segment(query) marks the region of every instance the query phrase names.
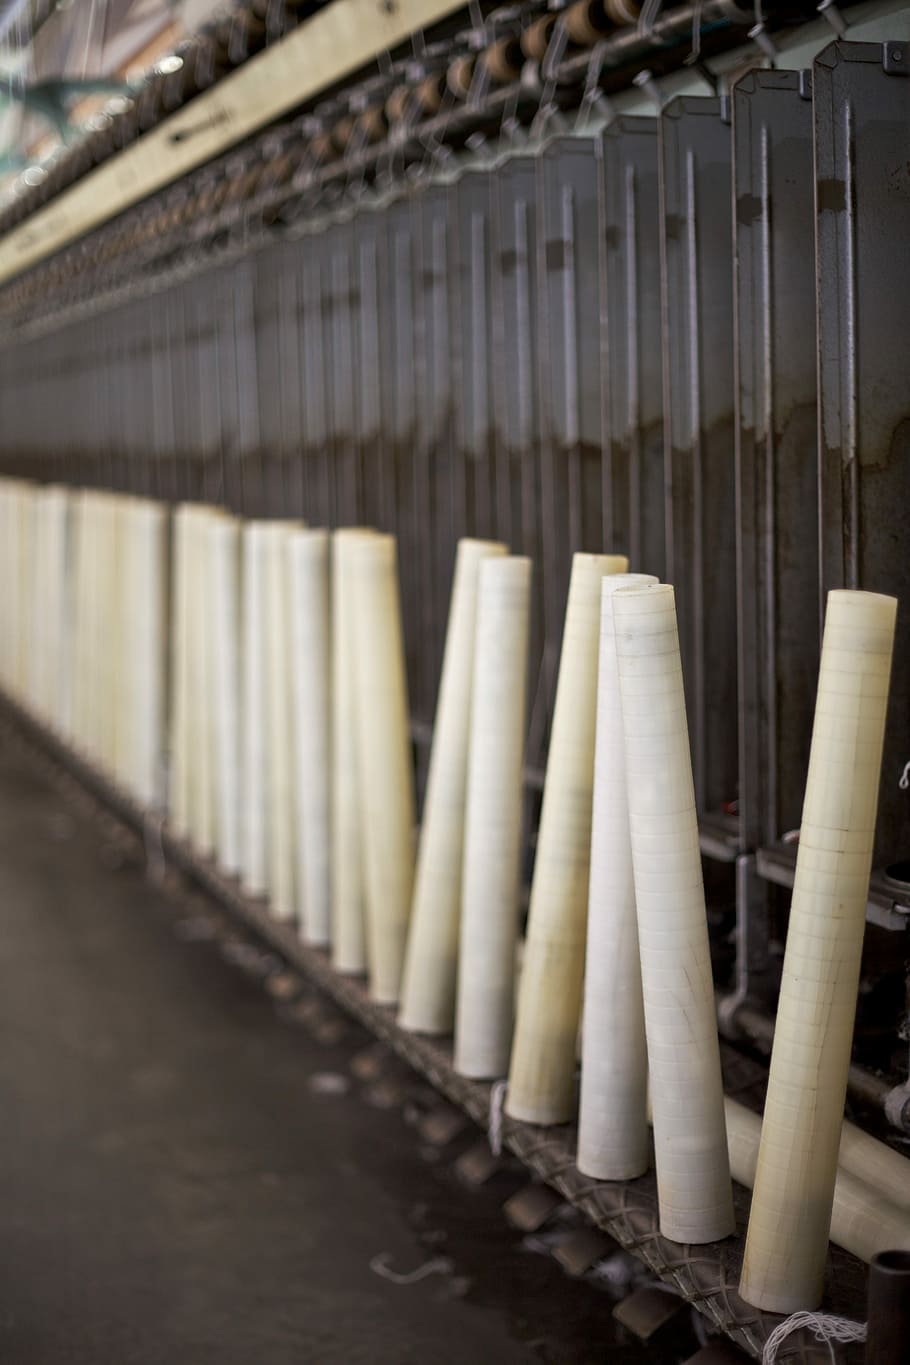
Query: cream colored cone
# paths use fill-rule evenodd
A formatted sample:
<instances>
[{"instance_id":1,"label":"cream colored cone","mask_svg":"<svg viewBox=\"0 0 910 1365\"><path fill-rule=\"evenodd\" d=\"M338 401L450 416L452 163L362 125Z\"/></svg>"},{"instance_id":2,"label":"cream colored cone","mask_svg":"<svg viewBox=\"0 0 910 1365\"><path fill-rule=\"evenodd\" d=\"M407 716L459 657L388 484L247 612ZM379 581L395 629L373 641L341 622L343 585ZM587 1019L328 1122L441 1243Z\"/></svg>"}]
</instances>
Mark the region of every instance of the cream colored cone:
<instances>
[{"instance_id":1,"label":"cream colored cone","mask_svg":"<svg viewBox=\"0 0 910 1365\"><path fill-rule=\"evenodd\" d=\"M242 867L241 809L240 641L241 621L241 525L235 518L224 516L212 520L208 530L209 608L211 646L213 655L211 708L213 747L212 763L215 800L215 843L217 860L221 868L230 875L237 875Z\"/></svg>"},{"instance_id":2,"label":"cream colored cone","mask_svg":"<svg viewBox=\"0 0 910 1365\"><path fill-rule=\"evenodd\" d=\"M627 788L651 1092L661 1234L680 1243L708 1243L733 1233L735 1225L728 1163L718 1038L691 764L673 587L657 584L618 591L613 596L614 628L620 685Z\"/></svg>"},{"instance_id":3,"label":"cream colored cone","mask_svg":"<svg viewBox=\"0 0 910 1365\"><path fill-rule=\"evenodd\" d=\"M135 614L135 630L127 662L132 676L131 689L135 714L132 750L132 786L139 802L148 809L158 809L163 801L162 778L165 715L166 613L168 530L168 512L163 504L144 499L137 501L132 513L133 535L131 550L137 595L129 607Z\"/></svg>"},{"instance_id":4,"label":"cream colored cone","mask_svg":"<svg viewBox=\"0 0 910 1365\"><path fill-rule=\"evenodd\" d=\"M189 832L189 765L188 761L189 733L189 640L190 620L189 597L189 546L190 505L184 504L177 507L173 515L172 558L171 675L169 773L169 823L179 837L186 838Z\"/></svg>"},{"instance_id":5,"label":"cream colored cone","mask_svg":"<svg viewBox=\"0 0 910 1365\"><path fill-rule=\"evenodd\" d=\"M398 1000L414 877L414 795L395 537L380 534L352 539L350 567L353 591L357 689L357 737L365 850L368 957L371 996L379 1003L392 1004Z\"/></svg>"},{"instance_id":6,"label":"cream colored cone","mask_svg":"<svg viewBox=\"0 0 910 1365\"><path fill-rule=\"evenodd\" d=\"M267 653L267 724L269 808L268 838L269 856L268 888L271 913L276 919L287 921L296 919L295 864L295 838L296 816L294 807L291 675L288 545L289 523L275 522L269 526L267 545L267 600L266 623Z\"/></svg>"},{"instance_id":7,"label":"cream colored cone","mask_svg":"<svg viewBox=\"0 0 910 1365\"><path fill-rule=\"evenodd\" d=\"M895 598L840 589L828 594L813 734L759 1157L740 1290L746 1301L767 1311L784 1313L814 1309L820 1302L853 1031L874 835L897 604Z\"/></svg>"},{"instance_id":8,"label":"cream colored cone","mask_svg":"<svg viewBox=\"0 0 910 1365\"><path fill-rule=\"evenodd\" d=\"M267 707L268 608L267 603L269 522L248 522L243 529L242 587L243 591L242 674L242 777L241 822L244 888L252 895L261 896L268 890L269 870L269 753Z\"/></svg>"},{"instance_id":9,"label":"cream colored cone","mask_svg":"<svg viewBox=\"0 0 910 1365\"><path fill-rule=\"evenodd\" d=\"M603 576L628 570L626 557L576 553L573 558L532 887L505 1109L510 1116L537 1124L563 1123L573 1116L576 1049L583 984L586 916L589 870L601 588Z\"/></svg>"},{"instance_id":10,"label":"cream colored cone","mask_svg":"<svg viewBox=\"0 0 910 1365\"><path fill-rule=\"evenodd\" d=\"M469 733L471 713L478 575L482 564L488 558L505 556L508 548L502 543L462 539L457 549L443 663L435 717L402 986L399 1021L405 1028L432 1034L450 1034L454 1022Z\"/></svg>"},{"instance_id":11,"label":"cream colored cone","mask_svg":"<svg viewBox=\"0 0 910 1365\"><path fill-rule=\"evenodd\" d=\"M215 813L213 708L211 699L213 688L212 636L209 591L210 579L208 541L210 526L221 514L209 505L195 504L189 510L187 533L188 593L189 623L187 645L189 654L188 685L189 692L187 741L188 749L190 812L189 816L190 836L197 851L207 858L215 851Z\"/></svg>"},{"instance_id":12,"label":"cream colored cone","mask_svg":"<svg viewBox=\"0 0 910 1365\"><path fill-rule=\"evenodd\" d=\"M330 869L331 820L331 636L329 564L330 536L326 530L301 530L290 533L287 544L289 581L289 637L292 652L291 669L297 824L296 834L298 918L305 942L323 947L331 941L331 892Z\"/></svg>"},{"instance_id":13,"label":"cream colored cone","mask_svg":"<svg viewBox=\"0 0 910 1365\"><path fill-rule=\"evenodd\" d=\"M333 533L331 548L332 706L331 733L331 911L332 966L339 972L359 974L367 970L366 919L366 862L358 751L356 631L352 582L351 554L358 539L376 534L368 528L343 528Z\"/></svg>"},{"instance_id":14,"label":"cream colored cone","mask_svg":"<svg viewBox=\"0 0 910 1365\"><path fill-rule=\"evenodd\" d=\"M609 1180L628 1180L640 1175L649 1167L650 1151L646 1106L648 1072L625 766L622 712L613 618L613 595L617 588L657 583L653 575L629 574L603 578L602 585L595 761L582 1044L582 1062L577 1167L583 1174Z\"/></svg>"},{"instance_id":15,"label":"cream colored cone","mask_svg":"<svg viewBox=\"0 0 910 1365\"><path fill-rule=\"evenodd\" d=\"M475 1079L503 1077L508 1067L513 1021L515 959L518 930L524 751L525 746L531 559L511 556L486 558L479 568L465 811L462 895L455 1033L455 1070Z\"/></svg>"},{"instance_id":16,"label":"cream colored cone","mask_svg":"<svg viewBox=\"0 0 910 1365\"><path fill-rule=\"evenodd\" d=\"M910 1249L910 1211L894 1200L889 1192L868 1183L841 1163L836 1170L830 1231L830 1240L867 1262L882 1250ZM734 1179L751 1189L755 1182L762 1126L762 1118L727 1096L725 1106L731 1173ZM880 1148L886 1159L892 1156L908 1165L906 1160L866 1134L861 1135L869 1143ZM844 1125L841 1152L850 1144L847 1134L848 1125Z\"/></svg>"}]
</instances>

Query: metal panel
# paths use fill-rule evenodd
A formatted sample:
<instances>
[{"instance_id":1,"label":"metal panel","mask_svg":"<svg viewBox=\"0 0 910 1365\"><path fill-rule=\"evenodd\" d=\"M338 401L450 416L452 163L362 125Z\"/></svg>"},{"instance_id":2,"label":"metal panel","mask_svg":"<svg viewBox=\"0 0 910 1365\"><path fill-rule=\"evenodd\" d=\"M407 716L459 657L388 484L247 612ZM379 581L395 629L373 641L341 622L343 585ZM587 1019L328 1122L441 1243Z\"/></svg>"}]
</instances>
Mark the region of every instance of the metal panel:
<instances>
[{"instance_id":1,"label":"metal panel","mask_svg":"<svg viewBox=\"0 0 910 1365\"><path fill-rule=\"evenodd\" d=\"M910 336L907 321L910 273L910 67L906 44L853 44L837 42L825 50L815 63L815 103L822 560L822 590L845 586L895 594L901 601L893 668L877 826L876 862L885 867L910 857L910 792L899 785L910 754L910 461ZM910 881L906 868L900 880Z\"/></svg>"},{"instance_id":2,"label":"metal panel","mask_svg":"<svg viewBox=\"0 0 910 1365\"><path fill-rule=\"evenodd\" d=\"M433 551L428 529L420 517L419 469L424 458L417 441L417 394L415 380L415 220L409 195L391 201L383 211L383 232L380 239L378 284L380 360L379 379L383 437L383 455L387 477L383 486L382 526L397 535L409 695L413 708L432 708L434 695L432 663L427 657L423 626L433 620L432 588L420 571L422 553Z\"/></svg>"},{"instance_id":3,"label":"metal panel","mask_svg":"<svg viewBox=\"0 0 910 1365\"><path fill-rule=\"evenodd\" d=\"M279 454L284 468L285 509L289 515L304 516L305 502L300 436L303 418L301 407L301 363L298 266L296 243L282 242L275 247L275 268L281 283L277 301L278 356L276 377L277 401L279 415L277 437Z\"/></svg>"},{"instance_id":4,"label":"metal panel","mask_svg":"<svg viewBox=\"0 0 910 1365\"><path fill-rule=\"evenodd\" d=\"M379 254L383 236L384 214L374 211L362 211L354 220L353 260L359 303L355 323L357 379L355 395L355 438L362 477L362 501L361 516L365 524L379 526L385 522L384 509L391 499L385 488L387 470L382 455L382 412L380 398L380 350L378 296Z\"/></svg>"},{"instance_id":5,"label":"metal panel","mask_svg":"<svg viewBox=\"0 0 910 1365\"><path fill-rule=\"evenodd\" d=\"M534 365L536 351L538 318L536 256L537 159L526 154L507 159L492 175L491 298L493 351L492 356L494 449L497 533L517 552L531 556L534 566L533 613L531 627L531 658L539 658L543 643L542 591L540 582L541 544L540 455L539 406Z\"/></svg>"},{"instance_id":6,"label":"metal panel","mask_svg":"<svg viewBox=\"0 0 910 1365\"><path fill-rule=\"evenodd\" d=\"M335 480L335 521L342 524L351 524L360 521L360 481L354 423L354 367L355 349L353 319L354 309L359 306L353 275L353 233L349 218L333 222L324 239L328 272L328 291L324 298L324 335L328 348L326 366L330 379L330 454Z\"/></svg>"},{"instance_id":7,"label":"metal panel","mask_svg":"<svg viewBox=\"0 0 910 1365\"><path fill-rule=\"evenodd\" d=\"M816 419L815 308L814 279L813 120L810 82L800 72L752 71L739 82L733 93L737 348L737 509L739 624L740 754L739 816L742 846L750 851L773 842L800 823L819 658Z\"/></svg>"},{"instance_id":8,"label":"metal panel","mask_svg":"<svg viewBox=\"0 0 910 1365\"><path fill-rule=\"evenodd\" d=\"M735 522L731 178L731 135L717 98L680 97L667 105L660 119L660 212L662 263L665 454L669 498L667 512L667 577L675 586L697 803L707 851L724 854L727 833L735 843L735 821L728 817L737 793Z\"/></svg>"},{"instance_id":9,"label":"metal panel","mask_svg":"<svg viewBox=\"0 0 910 1365\"><path fill-rule=\"evenodd\" d=\"M324 260L325 233L314 233L304 236L297 245L301 256L302 364L303 457L305 470L306 517L315 524L338 525L334 518L333 478L328 454L329 440L326 361L323 333L323 291L326 275Z\"/></svg>"},{"instance_id":10,"label":"metal panel","mask_svg":"<svg viewBox=\"0 0 910 1365\"><path fill-rule=\"evenodd\" d=\"M431 721L435 704L433 680L439 677L444 639L444 595L452 570L457 538L466 524L466 500L463 465L456 458L454 435L455 391L453 372L455 342L450 267L455 250L452 207L454 188L449 184L430 185L414 203L419 224L416 309L419 343L416 356L418 383L416 398L417 437L425 489L429 489L430 519L426 531L428 546L427 598L435 608L424 622L425 634L422 644L425 673L430 680L414 699L413 710L419 722Z\"/></svg>"},{"instance_id":11,"label":"metal panel","mask_svg":"<svg viewBox=\"0 0 910 1365\"><path fill-rule=\"evenodd\" d=\"M496 510L496 488L493 465L492 328L491 297L491 179L489 169L467 170L456 183L453 193L455 226L451 276L458 336L456 385L458 394L455 409L457 457L464 467L466 499L464 532L484 538L493 536Z\"/></svg>"},{"instance_id":12,"label":"metal panel","mask_svg":"<svg viewBox=\"0 0 910 1365\"><path fill-rule=\"evenodd\" d=\"M619 117L605 129L601 139L601 305L603 324L604 540L614 551L628 554L632 569L665 577L665 515L660 290L660 246L658 206L658 147L656 118Z\"/></svg>"},{"instance_id":13,"label":"metal panel","mask_svg":"<svg viewBox=\"0 0 910 1365\"><path fill-rule=\"evenodd\" d=\"M265 249L252 258L251 264L255 273L254 318L254 332L258 373L261 377L257 395L257 416L260 446L258 453L265 484L263 509L273 514L279 513L285 500L283 472L280 462L281 446L280 406L277 401L280 364L279 301L283 288L273 249Z\"/></svg>"},{"instance_id":14,"label":"metal panel","mask_svg":"<svg viewBox=\"0 0 910 1365\"><path fill-rule=\"evenodd\" d=\"M532 754L542 754L544 729L548 727L555 690L558 655L572 553L579 550L598 552L611 547L604 545L601 472L602 432L600 307L596 284L599 256L597 139L586 137L558 137L546 146L539 160L537 245L539 318L538 381L541 406L541 485L542 557L539 569L544 597L545 647L531 711Z\"/></svg>"}]
</instances>

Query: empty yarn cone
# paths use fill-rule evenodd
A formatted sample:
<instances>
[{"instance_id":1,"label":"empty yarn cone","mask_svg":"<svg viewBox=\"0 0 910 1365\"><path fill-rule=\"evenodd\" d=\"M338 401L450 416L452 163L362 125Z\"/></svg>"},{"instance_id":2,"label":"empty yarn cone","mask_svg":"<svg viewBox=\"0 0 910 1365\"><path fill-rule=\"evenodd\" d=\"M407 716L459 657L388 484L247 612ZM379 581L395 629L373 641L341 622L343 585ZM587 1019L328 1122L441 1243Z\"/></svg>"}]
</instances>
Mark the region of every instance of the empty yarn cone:
<instances>
[{"instance_id":1,"label":"empty yarn cone","mask_svg":"<svg viewBox=\"0 0 910 1365\"><path fill-rule=\"evenodd\" d=\"M394 1004L398 999L413 887L415 806L395 537L377 534L352 540L351 565L356 672L358 762L365 852L368 959L371 996L379 1003Z\"/></svg>"},{"instance_id":2,"label":"empty yarn cone","mask_svg":"<svg viewBox=\"0 0 910 1365\"><path fill-rule=\"evenodd\" d=\"M450 1034L454 1021L469 732L471 714L478 577L481 566L488 558L506 556L507 546L496 542L462 539L458 544L439 692L435 717L401 994L400 1023L407 1028L432 1034Z\"/></svg>"},{"instance_id":3,"label":"empty yarn cone","mask_svg":"<svg viewBox=\"0 0 910 1365\"><path fill-rule=\"evenodd\" d=\"M466 797L455 1037L455 1068L462 1075L477 1078L503 1077L508 1067L513 1022L516 943L518 933L524 749L525 745L531 561L523 557L485 558L479 569Z\"/></svg>"},{"instance_id":4,"label":"empty yarn cone","mask_svg":"<svg viewBox=\"0 0 910 1365\"><path fill-rule=\"evenodd\" d=\"M252 895L264 895L268 885L268 801L269 797L267 703L267 600L269 523L249 522L243 529L242 584L243 598L241 723L242 735L242 870L244 887Z\"/></svg>"},{"instance_id":5,"label":"empty yarn cone","mask_svg":"<svg viewBox=\"0 0 910 1365\"><path fill-rule=\"evenodd\" d=\"M573 557L520 984L505 1109L512 1117L539 1124L565 1123L573 1114L575 1059L583 983L592 804L601 590L603 576L628 570L626 557L576 553Z\"/></svg>"},{"instance_id":6,"label":"empty yarn cone","mask_svg":"<svg viewBox=\"0 0 910 1365\"><path fill-rule=\"evenodd\" d=\"M829 1239L868 1263L879 1252L892 1249L910 1249L910 1212L893 1199L891 1193L865 1181L841 1162L836 1169ZM751 1189L755 1182L762 1126L762 1118L727 1096L725 1106L731 1173L735 1180ZM863 1134L887 1155L909 1163L873 1138ZM843 1154L844 1142L849 1125L845 1125L840 1149Z\"/></svg>"},{"instance_id":7,"label":"empty yarn cone","mask_svg":"<svg viewBox=\"0 0 910 1365\"><path fill-rule=\"evenodd\" d=\"M266 621L267 656L267 695L268 807L268 889L271 914L283 922L296 917L294 834L292 719L290 657L288 626L290 620L287 543L290 532L288 523L273 522L267 530L267 598Z\"/></svg>"},{"instance_id":8,"label":"empty yarn cone","mask_svg":"<svg viewBox=\"0 0 910 1365\"><path fill-rule=\"evenodd\" d=\"M162 504L140 498L133 508L129 545L133 563L134 601L143 602L143 609L135 615L135 629L127 663L130 669L132 699L135 710L131 759L132 786L141 805L156 809L162 801L162 768L164 737L165 700L167 543L168 521L167 510Z\"/></svg>"},{"instance_id":9,"label":"empty yarn cone","mask_svg":"<svg viewBox=\"0 0 910 1365\"><path fill-rule=\"evenodd\" d=\"M356 642L351 556L358 539L376 534L369 528L342 528L333 532L331 547L332 712L331 725L331 911L332 965L338 972L358 974L367 970L365 857L358 749Z\"/></svg>"},{"instance_id":10,"label":"empty yarn cone","mask_svg":"<svg viewBox=\"0 0 910 1365\"><path fill-rule=\"evenodd\" d=\"M189 504L177 506L173 519L172 552L172 579L170 735L169 821L175 833L181 838L189 834L189 637L190 623L189 600ZM84 494L80 509L78 545L81 563L80 601L81 605L77 638L82 667L80 671L76 718L77 729L84 734L85 722L85 681L84 668L89 567L87 554L89 505Z\"/></svg>"},{"instance_id":11,"label":"empty yarn cone","mask_svg":"<svg viewBox=\"0 0 910 1365\"><path fill-rule=\"evenodd\" d=\"M741 1296L763 1310L785 1313L817 1307L821 1297L854 1022L872 855L897 605L894 597L839 589L828 594L810 758L757 1171L741 1279Z\"/></svg>"},{"instance_id":12,"label":"empty yarn cone","mask_svg":"<svg viewBox=\"0 0 910 1365\"><path fill-rule=\"evenodd\" d=\"M218 862L225 871L233 875L240 872L242 864L240 809L241 800L240 651L241 606L240 525L233 517L214 519L209 528L209 547L210 614L213 667L211 707L213 722L213 777L215 793L215 842Z\"/></svg>"},{"instance_id":13,"label":"empty yarn cone","mask_svg":"<svg viewBox=\"0 0 910 1365\"><path fill-rule=\"evenodd\" d=\"M617 590L612 599L620 691L634 881L654 1130L654 1141L661 1233L679 1243L707 1243L731 1234L735 1227L725 1128L722 1082L699 841L673 587L654 584Z\"/></svg>"},{"instance_id":14,"label":"empty yarn cone","mask_svg":"<svg viewBox=\"0 0 910 1365\"><path fill-rule=\"evenodd\" d=\"M305 941L324 947L331 939L330 827L331 700L331 647L329 557L330 539L327 530L294 530L288 537L289 598L295 780L295 806L297 814L296 871L298 918Z\"/></svg>"},{"instance_id":15,"label":"empty yarn cone","mask_svg":"<svg viewBox=\"0 0 910 1365\"><path fill-rule=\"evenodd\" d=\"M187 563L190 580L188 602L189 616L188 639L189 661L188 753L189 757L190 835L198 851L207 856L214 851L215 820L213 745L213 715L211 700L213 677L209 599L208 535L210 526L219 517L216 509L195 504L189 511L187 530Z\"/></svg>"},{"instance_id":16,"label":"empty yarn cone","mask_svg":"<svg viewBox=\"0 0 910 1365\"><path fill-rule=\"evenodd\" d=\"M646 1100L648 1071L626 779L621 701L613 619L613 596L617 588L657 583L653 576L630 574L603 578L602 587L595 758L582 1041L582 1062L577 1165L581 1173L601 1179L622 1180L635 1178L648 1168L650 1153Z\"/></svg>"}]
</instances>

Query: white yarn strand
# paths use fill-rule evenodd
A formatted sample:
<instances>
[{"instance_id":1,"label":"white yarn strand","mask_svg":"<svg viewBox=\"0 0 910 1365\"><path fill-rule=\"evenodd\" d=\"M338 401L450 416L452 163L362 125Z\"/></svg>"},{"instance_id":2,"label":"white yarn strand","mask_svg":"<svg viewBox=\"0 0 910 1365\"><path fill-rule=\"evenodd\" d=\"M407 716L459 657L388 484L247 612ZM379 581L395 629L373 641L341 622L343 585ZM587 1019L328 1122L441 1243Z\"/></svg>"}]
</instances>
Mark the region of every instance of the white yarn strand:
<instances>
[{"instance_id":1,"label":"white yarn strand","mask_svg":"<svg viewBox=\"0 0 910 1365\"><path fill-rule=\"evenodd\" d=\"M762 1365L774 1365L779 1347L792 1333L803 1330L812 1332L816 1341L827 1344L832 1362L836 1362L837 1358L832 1343L864 1342L866 1338L866 1324L837 1316L805 1311L800 1311L791 1315L776 1327L765 1343L762 1358Z\"/></svg>"},{"instance_id":2,"label":"white yarn strand","mask_svg":"<svg viewBox=\"0 0 910 1365\"><path fill-rule=\"evenodd\" d=\"M488 1133L490 1151L494 1157L499 1157L502 1152L503 1108L508 1085L507 1079L502 1079L493 1083L490 1092L489 1106Z\"/></svg>"}]
</instances>

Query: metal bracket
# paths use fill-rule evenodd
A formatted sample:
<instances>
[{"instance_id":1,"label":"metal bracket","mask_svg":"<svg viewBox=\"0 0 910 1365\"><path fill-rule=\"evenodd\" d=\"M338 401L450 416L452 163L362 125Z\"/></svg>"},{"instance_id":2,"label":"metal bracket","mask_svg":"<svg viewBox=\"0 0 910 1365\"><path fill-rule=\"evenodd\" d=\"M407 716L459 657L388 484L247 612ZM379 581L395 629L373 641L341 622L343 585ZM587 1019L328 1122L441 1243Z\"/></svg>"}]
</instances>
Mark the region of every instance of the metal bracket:
<instances>
[{"instance_id":1,"label":"metal bracket","mask_svg":"<svg viewBox=\"0 0 910 1365\"><path fill-rule=\"evenodd\" d=\"M661 93L653 74L650 70L642 70L635 75L631 84L648 96L658 113L662 113L663 101Z\"/></svg>"},{"instance_id":2,"label":"metal bracket","mask_svg":"<svg viewBox=\"0 0 910 1365\"><path fill-rule=\"evenodd\" d=\"M883 44L882 61L883 70L886 74L905 77L910 75L910 44L898 42L887 42Z\"/></svg>"},{"instance_id":3,"label":"metal bracket","mask_svg":"<svg viewBox=\"0 0 910 1365\"><path fill-rule=\"evenodd\" d=\"M837 5L836 0L821 0L817 7L817 11L827 21L838 38L845 38L849 25Z\"/></svg>"},{"instance_id":4,"label":"metal bracket","mask_svg":"<svg viewBox=\"0 0 910 1365\"><path fill-rule=\"evenodd\" d=\"M773 66L779 55L779 51L774 40L766 28L762 19L748 31L748 37L769 60Z\"/></svg>"}]
</instances>

